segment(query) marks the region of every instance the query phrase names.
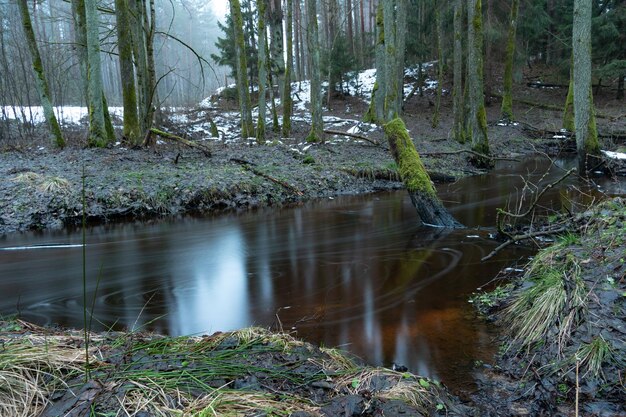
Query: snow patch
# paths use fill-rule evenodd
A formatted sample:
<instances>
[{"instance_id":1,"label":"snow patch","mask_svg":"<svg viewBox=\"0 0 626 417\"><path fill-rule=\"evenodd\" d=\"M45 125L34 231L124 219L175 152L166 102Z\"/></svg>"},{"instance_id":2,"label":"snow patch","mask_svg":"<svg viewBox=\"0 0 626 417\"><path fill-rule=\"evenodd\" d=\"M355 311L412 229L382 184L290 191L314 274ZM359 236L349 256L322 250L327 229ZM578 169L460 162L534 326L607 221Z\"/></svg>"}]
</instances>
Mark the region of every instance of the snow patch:
<instances>
[{"instance_id":1,"label":"snow patch","mask_svg":"<svg viewBox=\"0 0 626 417\"><path fill-rule=\"evenodd\" d=\"M626 153L624 153L609 151L602 150L601 152L606 156L609 158L614 159L622 160L626 160Z\"/></svg>"}]
</instances>

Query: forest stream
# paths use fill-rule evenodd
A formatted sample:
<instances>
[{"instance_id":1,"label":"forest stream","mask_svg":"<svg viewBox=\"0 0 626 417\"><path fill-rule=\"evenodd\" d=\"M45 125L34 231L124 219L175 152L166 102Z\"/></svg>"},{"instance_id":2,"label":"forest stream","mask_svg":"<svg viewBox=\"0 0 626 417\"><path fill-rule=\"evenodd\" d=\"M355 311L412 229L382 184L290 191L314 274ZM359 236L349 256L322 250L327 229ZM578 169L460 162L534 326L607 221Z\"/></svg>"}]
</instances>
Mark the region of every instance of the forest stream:
<instances>
[{"instance_id":1,"label":"forest stream","mask_svg":"<svg viewBox=\"0 0 626 417\"><path fill-rule=\"evenodd\" d=\"M454 230L420 227L406 190L314 201L292 208L266 208L246 213L100 225L86 229L87 300L94 299L92 329L143 329L171 335L207 334L254 325L289 331L312 343L345 349L373 365L402 365L415 373L443 381L455 392L471 390L476 363L489 362L498 348L488 324L478 318L468 302L469 294L492 282L499 273L515 273L535 252L530 246L510 246L486 262L480 261L500 243L492 239L497 207L513 209L520 201L524 180L545 185L558 179L574 162L557 159L551 169L548 160L533 156L520 163L502 162L490 173L439 186L438 193L453 215L469 228ZM0 314L14 314L38 324L83 327L81 229L10 234L0 240ZM541 205L557 210L566 205L608 195L626 195L626 185L603 177L591 184L571 176L545 195Z\"/></svg>"}]
</instances>

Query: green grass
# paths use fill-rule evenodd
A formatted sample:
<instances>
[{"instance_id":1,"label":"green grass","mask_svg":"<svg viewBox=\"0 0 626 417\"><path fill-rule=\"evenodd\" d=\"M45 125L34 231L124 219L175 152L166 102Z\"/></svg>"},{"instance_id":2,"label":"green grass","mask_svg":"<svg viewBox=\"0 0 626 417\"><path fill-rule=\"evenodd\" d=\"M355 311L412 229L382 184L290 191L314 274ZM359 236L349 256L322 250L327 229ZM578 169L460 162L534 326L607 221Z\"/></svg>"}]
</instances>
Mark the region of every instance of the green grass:
<instances>
[{"instance_id":1,"label":"green grass","mask_svg":"<svg viewBox=\"0 0 626 417\"><path fill-rule=\"evenodd\" d=\"M567 343L574 326L581 321L585 310L587 291L586 287L580 276L580 267L574 256L562 250L567 245L564 240L538 254L529 267L526 276L533 285L517 293L513 301L504 311L504 322L509 328L514 342L527 349L539 343L558 343L559 353ZM557 328L557 339L547 337L552 328Z\"/></svg>"}]
</instances>

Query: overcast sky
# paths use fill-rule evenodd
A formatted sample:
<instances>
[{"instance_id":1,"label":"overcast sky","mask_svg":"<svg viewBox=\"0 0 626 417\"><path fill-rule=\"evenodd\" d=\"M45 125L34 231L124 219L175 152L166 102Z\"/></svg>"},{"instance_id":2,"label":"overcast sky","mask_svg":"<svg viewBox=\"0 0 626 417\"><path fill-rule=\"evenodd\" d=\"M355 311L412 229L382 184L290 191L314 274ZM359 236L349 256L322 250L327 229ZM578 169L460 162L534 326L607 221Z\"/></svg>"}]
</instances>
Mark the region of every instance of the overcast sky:
<instances>
[{"instance_id":1,"label":"overcast sky","mask_svg":"<svg viewBox=\"0 0 626 417\"><path fill-rule=\"evenodd\" d=\"M221 21L227 12L229 8L229 4L228 0L212 0L212 7L214 11L215 16Z\"/></svg>"}]
</instances>

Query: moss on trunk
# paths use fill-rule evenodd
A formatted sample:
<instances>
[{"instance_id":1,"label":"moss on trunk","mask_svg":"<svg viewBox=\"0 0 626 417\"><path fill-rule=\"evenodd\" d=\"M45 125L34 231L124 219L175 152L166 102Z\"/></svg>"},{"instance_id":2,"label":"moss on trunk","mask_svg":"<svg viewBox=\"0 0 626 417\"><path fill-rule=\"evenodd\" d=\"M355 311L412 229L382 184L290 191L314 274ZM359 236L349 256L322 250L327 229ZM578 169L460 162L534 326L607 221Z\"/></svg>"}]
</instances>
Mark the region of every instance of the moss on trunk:
<instances>
[{"instance_id":1,"label":"moss on trunk","mask_svg":"<svg viewBox=\"0 0 626 417\"><path fill-rule=\"evenodd\" d=\"M436 191L403 122L400 118L396 118L384 125L384 129L392 155L398 167L399 173L408 191L412 201L422 222L429 225L457 228L462 227L445 208L436 195Z\"/></svg>"}]
</instances>

